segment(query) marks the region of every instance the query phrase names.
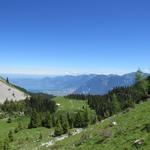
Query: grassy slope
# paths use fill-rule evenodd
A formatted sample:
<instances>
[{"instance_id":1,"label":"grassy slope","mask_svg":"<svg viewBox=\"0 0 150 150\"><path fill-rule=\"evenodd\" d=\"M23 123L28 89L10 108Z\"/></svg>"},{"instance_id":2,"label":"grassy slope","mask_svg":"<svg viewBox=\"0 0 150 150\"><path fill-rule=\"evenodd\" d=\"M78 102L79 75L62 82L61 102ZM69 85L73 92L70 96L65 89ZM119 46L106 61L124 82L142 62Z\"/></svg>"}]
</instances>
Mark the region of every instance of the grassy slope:
<instances>
[{"instance_id":1,"label":"grassy slope","mask_svg":"<svg viewBox=\"0 0 150 150\"><path fill-rule=\"evenodd\" d=\"M37 140L38 140L41 133L44 138L44 142L50 140L50 137L49 137L51 130L49 129L43 128L31 129L33 130L25 129L27 128L29 120L30 119L26 117L22 117L17 119L12 120L12 123L7 123L6 120L0 120L0 140L1 142L5 140L7 136L9 131L14 131L14 129L18 126L18 122L21 122L25 128L19 132L13 134L14 138L14 143L13 141L10 145L10 149L12 150L16 150L16 149L20 150L24 149L26 150L30 149L29 150L34 148L38 146L36 145L40 145L40 143L33 142Z\"/></svg>"},{"instance_id":2,"label":"grassy slope","mask_svg":"<svg viewBox=\"0 0 150 150\"><path fill-rule=\"evenodd\" d=\"M109 118L104 121L103 123L99 123L90 127L82 133L78 135L70 137L70 138L57 143L56 145L51 148L52 149L65 150L69 149L90 150L92 149L97 150L136 150L135 146L133 146L134 141L138 139L144 139L144 145L140 146L139 150L149 150L150 148L150 133L145 132L147 131L142 131L143 128L146 123L150 123L150 101L148 101L143 104L139 105L136 105L135 109L133 109L128 112L114 116L113 119L115 121L118 123L118 126L111 127L109 126L112 119ZM106 131L112 132L112 136L109 138L104 138L101 134L101 133L103 129L108 130ZM88 137L85 142L80 145L79 142L86 138L84 137ZM75 144L79 144L76 147Z\"/></svg>"},{"instance_id":3,"label":"grassy slope","mask_svg":"<svg viewBox=\"0 0 150 150\"><path fill-rule=\"evenodd\" d=\"M82 109L83 106L87 106L87 105L86 101L80 100L75 100L67 99L63 97L56 97L52 100L56 101L57 104L60 104L58 111L62 111L61 110L66 111L70 111L73 112L71 111L75 112L74 111Z\"/></svg>"},{"instance_id":4,"label":"grassy slope","mask_svg":"<svg viewBox=\"0 0 150 150\"><path fill-rule=\"evenodd\" d=\"M14 135L15 141L10 144L11 149L14 150L17 148L19 150L25 149L26 150L31 150L35 148L42 150L48 149L63 150L73 149L80 150L92 150L90 149L99 150L132 150L137 149L133 145L134 141L141 138L144 138L145 144L140 147L140 150L149 150L150 144L150 134L142 130L145 124L150 122L150 101L140 105L136 105L135 109L132 109L128 112L114 116L113 120L117 122L118 126L111 127L109 126L112 119L108 118L102 123L99 122L95 125L90 126L82 133L78 135L72 136L64 140L57 143L53 146L48 148L40 147L41 143L44 143L51 140L50 133L54 130L52 129L40 128L28 130L29 129L25 129ZM86 101L78 101L65 99L61 97L58 97L53 100L60 104L59 111L63 110L74 111L78 109L82 109L82 105L86 105ZM11 124L6 123L6 120L0 120L0 141L4 140L7 135L9 131L17 127L19 121L21 121L26 127L30 118L22 117L24 118L14 120ZM112 136L109 138L104 138L101 134L102 129L112 132ZM37 141L41 132L43 136L43 140ZM83 143L81 142L86 139Z\"/></svg>"},{"instance_id":5,"label":"grassy slope","mask_svg":"<svg viewBox=\"0 0 150 150\"><path fill-rule=\"evenodd\" d=\"M27 128L29 121L29 117L20 117L22 118L14 119L13 119L11 124L7 123L7 119L1 119L0 122L0 142L3 142L6 138L10 130L14 131L14 130L18 125L19 122L21 122L25 128L26 129L19 131L21 132L15 133L13 134L14 138L14 142L10 143L10 149L13 150L23 150L21 149L28 150L32 150L35 148L42 150L42 147L40 147L41 143L44 143L49 141L53 138L49 135L53 132L54 129L39 128L35 129L27 129ZM60 106L57 113L61 113L63 111L73 111L77 110L82 109L83 106L87 105L86 102L87 101L83 101L69 100L62 97L58 97L54 98L54 100L61 105ZM39 137L41 133L43 137L43 139L39 141Z\"/></svg>"}]
</instances>

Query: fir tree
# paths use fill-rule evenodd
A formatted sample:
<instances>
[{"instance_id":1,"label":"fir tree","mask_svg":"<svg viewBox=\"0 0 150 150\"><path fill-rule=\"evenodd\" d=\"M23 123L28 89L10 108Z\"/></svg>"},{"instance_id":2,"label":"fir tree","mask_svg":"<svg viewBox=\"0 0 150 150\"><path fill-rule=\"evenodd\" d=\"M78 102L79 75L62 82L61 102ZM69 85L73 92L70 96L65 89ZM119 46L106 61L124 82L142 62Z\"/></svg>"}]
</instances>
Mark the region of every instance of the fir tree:
<instances>
[{"instance_id":1,"label":"fir tree","mask_svg":"<svg viewBox=\"0 0 150 150\"><path fill-rule=\"evenodd\" d=\"M55 136L59 136L63 134L63 129L61 125L59 120L57 120L55 129L54 134Z\"/></svg>"},{"instance_id":2,"label":"fir tree","mask_svg":"<svg viewBox=\"0 0 150 150\"><path fill-rule=\"evenodd\" d=\"M64 135L66 133L68 133L69 129L69 125L68 120L65 120L62 125Z\"/></svg>"},{"instance_id":3,"label":"fir tree","mask_svg":"<svg viewBox=\"0 0 150 150\"><path fill-rule=\"evenodd\" d=\"M143 75L141 74L143 74L141 70L140 69L136 72L135 79L136 83L139 83L142 79L143 81Z\"/></svg>"},{"instance_id":4,"label":"fir tree","mask_svg":"<svg viewBox=\"0 0 150 150\"><path fill-rule=\"evenodd\" d=\"M86 108L83 115L83 127L87 127L90 121L88 110L87 108Z\"/></svg>"},{"instance_id":5,"label":"fir tree","mask_svg":"<svg viewBox=\"0 0 150 150\"><path fill-rule=\"evenodd\" d=\"M141 96L147 95L148 94L149 84L147 80L144 80L144 77L142 72L141 71L137 71L136 76L136 87L137 91L140 95Z\"/></svg>"},{"instance_id":6,"label":"fir tree","mask_svg":"<svg viewBox=\"0 0 150 150\"><path fill-rule=\"evenodd\" d=\"M36 128L40 126L41 124L41 120L39 115L36 111L35 108L32 112L30 122L28 127L31 128Z\"/></svg>"},{"instance_id":7,"label":"fir tree","mask_svg":"<svg viewBox=\"0 0 150 150\"><path fill-rule=\"evenodd\" d=\"M75 122L74 123L75 125L73 126L78 127L82 127L82 117L80 112L78 112L75 117Z\"/></svg>"},{"instance_id":8,"label":"fir tree","mask_svg":"<svg viewBox=\"0 0 150 150\"><path fill-rule=\"evenodd\" d=\"M56 118L54 114L51 115L52 123L52 127L55 127L56 126L56 122L57 122Z\"/></svg>"},{"instance_id":9,"label":"fir tree","mask_svg":"<svg viewBox=\"0 0 150 150\"><path fill-rule=\"evenodd\" d=\"M69 125L70 129L74 128L73 127L73 121L74 123L73 118L70 113L67 113L67 118Z\"/></svg>"},{"instance_id":10,"label":"fir tree","mask_svg":"<svg viewBox=\"0 0 150 150\"><path fill-rule=\"evenodd\" d=\"M7 76L6 82L9 84L9 80Z\"/></svg>"},{"instance_id":11,"label":"fir tree","mask_svg":"<svg viewBox=\"0 0 150 150\"><path fill-rule=\"evenodd\" d=\"M116 95L117 94L113 94L112 97L112 112L115 113L119 112L121 110L120 105L120 104Z\"/></svg>"},{"instance_id":12,"label":"fir tree","mask_svg":"<svg viewBox=\"0 0 150 150\"><path fill-rule=\"evenodd\" d=\"M47 113L45 117L45 120L43 122L43 126L47 128L51 128L52 126L52 119L50 113Z\"/></svg>"},{"instance_id":13,"label":"fir tree","mask_svg":"<svg viewBox=\"0 0 150 150\"><path fill-rule=\"evenodd\" d=\"M125 108L133 108L135 105L134 101L130 98L128 98L125 103Z\"/></svg>"}]
</instances>

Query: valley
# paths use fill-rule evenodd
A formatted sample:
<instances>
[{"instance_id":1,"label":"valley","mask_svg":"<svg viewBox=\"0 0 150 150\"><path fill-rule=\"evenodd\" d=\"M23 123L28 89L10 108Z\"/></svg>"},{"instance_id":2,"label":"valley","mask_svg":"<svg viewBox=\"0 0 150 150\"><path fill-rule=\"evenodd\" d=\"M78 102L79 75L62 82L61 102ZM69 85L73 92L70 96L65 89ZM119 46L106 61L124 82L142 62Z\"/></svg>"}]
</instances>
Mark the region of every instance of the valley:
<instances>
[{"instance_id":1,"label":"valley","mask_svg":"<svg viewBox=\"0 0 150 150\"><path fill-rule=\"evenodd\" d=\"M55 141L53 136L55 128L50 128L52 129L41 127L30 129L28 129L28 125L30 121L30 117L28 116L19 116L15 118L14 117L11 119L11 123L9 123L7 122L8 118L0 119L0 149L2 148L2 144L7 138L9 131L14 131L13 135L14 141L9 143L9 149L14 150L18 149L19 150L26 149L24 150L33 149L39 149L37 150L48 148L53 144L46 144L51 142L49 141ZM69 100L62 97L55 97L53 100L60 104L57 111L57 114L60 114L66 112L75 112L82 109L83 106L87 107L87 102L85 101L83 101ZM69 132L75 135L80 133L82 130L81 131L77 129L73 129ZM21 122L21 130L16 133L15 134L15 129L19 127L18 126ZM47 147L47 145L48 145L50 146ZM41 139L40 137L41 135Z\"/></svg>"},{"instance_id":2,"label":"valley","mask_svg":"<svg viewBox=\"0 0 150 150\"><path fill-rule=\"evenodd\" d=\"M150 150L150 64L149 60L150 54L150 0L0 0L0 150Z\"/></svg>"},{"instance_id":3,"label":"valley","mask_svg":"<svg viewBox=\"0 0 150 150\"><path fill-rule=\"evenodd\" d=\"M65 150L69 149L84 150L84 149L91 150L94 145L94 149L99 150L107 150L108 148L112 150L131 149L136 149L134 142L139 139L144 139L144 143L141 145L139 145L139 149L144 150L149 150L150 145L149 141L150 135L146 130L143 130L147 123L150 123L149 119L150 109L150 101L144 103L139 105L139 104L134 107L136 108L131 109L127 112L118 114L106 119L96 123L96 125L91 125L80 133L76 135L74 135L64 138L64 140L56 142L55 144L46 144L55 139L51 135L54 129L38 128L30 130L28 129L24 129L18 133L14 135L15 141L10 144L10 149L14 150L18 149L19 150L25 149L24 150L34 149L41 150L46 150L50 149L55 150ZM0 138L2 141L7 134L10 130L14 130L17 126L19 121L26 127L29 121L29 118L23 117L22 118L14 119L11 124L7 124L6 120L0 120ZM118 124L110 127L112 120ZM62 101L61 105L65 107L67 103L66 101L64 106ZM103 135L103 132L106 132L106 135ZM42 139L39 138L42 133ZM60 96L58 101L60 102ZM144 112L144 117L143 115Z\"/></svg>"},{"instance_id":4,"label":"valley","mask_svg":"<svg viewBox=\"0 0 150 150\"><path fill-rule=\"evenodd\" d=\"M119 87L114 89L107 94L102 96L98 95L93 95L73 94L65 96L56 96L40 93L27 93L31 95L24 100L16 101L10 101L6 100L5 102L0 104L0 149L5 150L46 150L50 149L55 150L66 150L70 149L81 150L90 150L93 148L97 150L105 150L109 149L114 150L134 150L138 149L143 150L149 150L150 142L149 144L150 134L150 122L149 118L150 110L150 101L149 97L150 89L150 77L146 78L143 78L140 72L137 72L135 84L129 87ZM10 83L2 82L9 86ZM18 87L18 90L23 89Z\"/></svg>"}]
</instances>

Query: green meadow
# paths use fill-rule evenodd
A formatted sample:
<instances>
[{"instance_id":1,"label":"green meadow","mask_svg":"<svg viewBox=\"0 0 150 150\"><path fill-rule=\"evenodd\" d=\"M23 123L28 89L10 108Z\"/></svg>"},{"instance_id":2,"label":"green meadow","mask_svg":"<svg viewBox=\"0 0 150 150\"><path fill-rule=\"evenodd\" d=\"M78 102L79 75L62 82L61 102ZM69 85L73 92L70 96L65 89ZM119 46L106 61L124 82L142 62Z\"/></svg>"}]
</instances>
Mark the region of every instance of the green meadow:
<instances>
[{"instance_id":1,"label":"green meadow","mask_svg":"<svg viewBox=\"0 0 150 150\"><path fill-rule=\"evenodd\" d=\"M42 144L52 140L54 137L51 136L54 130L53 128L51 129L43 128L27 129L29 121L29 117L25 117L13 118L11 123L7 123L7 119L0 119L0 142L5 141L10 130L13 132L20 122L21 122L23 129L17 133L13 133L14 141L9 144L9 150L31 150L35 149L40 150L47 150L51 149L58 150L66 150L70 149L81 150L92 150L90 149L99 150L138 150L136 149L145 150L149 150L150 144L149 142L150 138L150 133L144 130L146 124L150 123L150 100L141 104L135 105L135 108L130 109L125 112L120 113L104 120L94 125L90 125L89 127L85 129L79 134L73 136L69 136L69 137L61 141L57 142L53 145L48 147L44 146L41 146ZM62 112L63 110L68 111L75 111L81 109L87 105L87 101L71 100L61 97L56 97L52 100L55 100L57 104L59 104L58 112ZM134 143L137 140L141 140L144 142L137 147ZM112 121L117 123L117 125L111 125Z\"/></svg>"}]
</instances>

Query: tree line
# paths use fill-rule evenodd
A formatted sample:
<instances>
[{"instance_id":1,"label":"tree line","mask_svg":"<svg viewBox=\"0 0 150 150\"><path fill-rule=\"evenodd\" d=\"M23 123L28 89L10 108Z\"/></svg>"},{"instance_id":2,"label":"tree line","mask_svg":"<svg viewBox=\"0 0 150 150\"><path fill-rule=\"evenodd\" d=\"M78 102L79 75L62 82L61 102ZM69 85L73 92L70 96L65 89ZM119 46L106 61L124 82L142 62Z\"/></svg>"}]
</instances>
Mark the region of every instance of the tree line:
<instances>
[{"instance_id":1,"label":"tree line","mask_svg":"<svg viewBox=\"0 0 150 150\"><path fill-rule=\"evenodd\" d=\"M83 106L83 108L74 112L70 112L64 111L61 112L57 111L57 107L56 102L51 99L55 96L39 93L37 94L32 94L31 97L26 99L27 100L19 101L10 101L6 100L0 107L2 111L8 113L9 117L7 122L10 123L12 122L10 117L12 114L12 116L18 112L23 112L24 114L25 115L30 117L30 120L28 125L28 129L36 128L40 127L51 128L55 128L54 135L56 136L67 133L69 129L76 128L84 128L88 126L89 124L93 124L97 121L97 117L95 111L92 110L87 107Z\"/></svg>"},{"instance_id":2,"label":"tree line","mask_svg":"<svg viewBox=\"0 0 150 150\"><path fill-rule=\"evenodd\" d=\"M53 96L45 94L39 93L35 94L31 94L30 98L25 99L27 100L13 101L8 101L6 98L6 101L2 104L0 104L0 110L7 113L11 115L12 114L13 116L14 112L16 114L18 112L24 112L25 115L31 115L33 110L36 110L38 112L45 112L50 111L48 112L54 113L56 111L57 107L55 101L52 101Z\"/></svg>"},{"instance_id":3,"label":"tree line","mask_svg":"<svg viewBox=\"0 0 150 150\"><path fill-rule=\"evenodd\" d=\"M62 113L53 113L47 112L39 113L34 109L32 112L30 122L28 126L29 129L34 128L40 127L51 128L55 128L54 135L57 136L67 133L68 133L69 129L76 128L86 128L89 124L93 124L96 123L97 119L95 111L93 111L88 108L83 108L83 109L76 112L65 112L65 111Z\"/></svg>"},{"instance_id":4,"label":"tree line","mask_svg":"<svg viewBox=\"0 0 150 150\"><path fill-rule=\"evenodd\" d=\"M126 110L127 108L131 108L135 106L134 105L144 101L150 96L150 77L145 78L142 73L143 72L138 71L136 74L135 83L134 85L127 87L119 87L115 88L107 94L101 96L99 95L84 95L72 94L67 96L68 98L82 100L87 100L90 107L91 108L95 110L98 116L99 121L100 120L108 117L119 112Z\"/></svg>"}]
</instances>

